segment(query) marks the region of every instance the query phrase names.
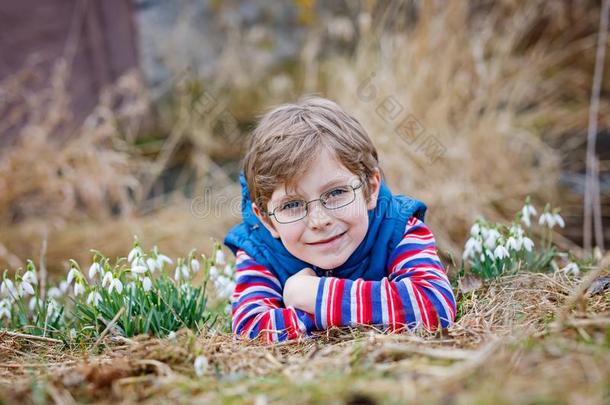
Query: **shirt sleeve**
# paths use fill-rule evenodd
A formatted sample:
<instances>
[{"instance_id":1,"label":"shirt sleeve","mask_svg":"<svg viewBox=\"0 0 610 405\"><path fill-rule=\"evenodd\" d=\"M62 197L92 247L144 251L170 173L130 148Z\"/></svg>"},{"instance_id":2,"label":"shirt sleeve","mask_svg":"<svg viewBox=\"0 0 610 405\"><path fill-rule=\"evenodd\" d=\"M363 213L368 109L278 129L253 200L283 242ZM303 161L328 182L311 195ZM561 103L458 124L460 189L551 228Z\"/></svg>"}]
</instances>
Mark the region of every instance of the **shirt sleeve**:
<instances>
[{"instance_id":1,"label":"shirt sleeve","mask_svg":"<svg viewBox=\"0 0 610 405\"><path fill-rule=\"evenodd\" d=\"M251 339L260 339L266 343L283 341L297 338L304 335L310 335L315 328L313 315L292 307L284 308L281 284L277 277L267 269L253 259L244 251L240 249L236 254L236 285L231 298L232 316L232 330L235 335Z\"/></svg>"},{"instance_id":2,"label":"shirt sleeve","mask_svg":"<svg viewBox=\"0 0 610 405\"><path fill-rule=\"evenodd\" d=\"M419 219L412 217L407 223L403 237L390 256L388 263L388 276L379 281L350 280L331 277L322 277L317 292L315 311L315 323L317 328L323 329L333 326L343 326L359 324L383 325L393 330L404 328L415 329L421 327L431 330L441 327L448 327L455 319L456 306L453 292L445 271L437 254L435 239L430 229Z\"/></svg>"}]
</instances>

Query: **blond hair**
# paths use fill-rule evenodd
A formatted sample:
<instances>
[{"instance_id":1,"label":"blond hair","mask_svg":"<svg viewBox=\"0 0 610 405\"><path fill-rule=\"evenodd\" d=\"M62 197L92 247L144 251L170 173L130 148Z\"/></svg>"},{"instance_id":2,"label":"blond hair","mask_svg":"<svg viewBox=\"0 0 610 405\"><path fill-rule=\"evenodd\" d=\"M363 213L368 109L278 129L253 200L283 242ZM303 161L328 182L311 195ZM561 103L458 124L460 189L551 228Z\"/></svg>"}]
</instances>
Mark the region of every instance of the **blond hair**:
<instances>
[{"instance_id":1,"label":"blond hair","mask_svg":"<svg viewBox=\"0 0 610 405\"><path fill-rule=\"evenodd\" d=\"M301 174L307 171L323 146L335 154L335 158L352 173L357 174L363 184L365 199L369 199L369 180L378 166L378 156L376 148L360 123L333 101L319 97L310 96L302 99L296 103L280 105L263 115L251 136L243 163L243 168L251 199L255 202L267 220L267 205L275 189L283 185L289 188L293 188Z\"/></svg>"}]
</instances>

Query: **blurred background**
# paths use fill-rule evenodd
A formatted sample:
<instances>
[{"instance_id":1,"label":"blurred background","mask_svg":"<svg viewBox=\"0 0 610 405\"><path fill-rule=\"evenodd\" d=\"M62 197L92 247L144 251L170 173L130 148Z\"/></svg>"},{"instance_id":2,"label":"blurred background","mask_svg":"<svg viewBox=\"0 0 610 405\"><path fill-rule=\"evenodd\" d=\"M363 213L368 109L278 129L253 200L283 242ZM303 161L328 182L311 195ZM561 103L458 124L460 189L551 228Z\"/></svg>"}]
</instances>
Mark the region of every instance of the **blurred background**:
<instances>
[{"instance_id":1,"label":"blurred background","mask_svg":"<svg viewBox=\"0 0 610 405\"><path fill-rule=\"evenodd\" d=\"M583 205L588 120L602 1L586 0L361 1L127 0L0 0L0 269L14 269L45 254L49 269L63 269L69 257L86 264L94 247L109 256L127 254L136 234L147 248L155 244L167 255L184 255L193 247L204 253L241 219L238 174L247 138L259 115L269 108L313 92L336 101L361 122L377 146L386 179L394 193L411 195L429 204L426 222L432 227L447 264L456 269L471 224L479 215L495 221L512 220L528 195L540 212L546 202L561 207L566 226L557 237L559 245L578 253L583 242ZM597 133L601 218L610 225L610 61L603 66ZM606 246L610 243L610 226L603 227Z\"/></svg>"}]
</instances>

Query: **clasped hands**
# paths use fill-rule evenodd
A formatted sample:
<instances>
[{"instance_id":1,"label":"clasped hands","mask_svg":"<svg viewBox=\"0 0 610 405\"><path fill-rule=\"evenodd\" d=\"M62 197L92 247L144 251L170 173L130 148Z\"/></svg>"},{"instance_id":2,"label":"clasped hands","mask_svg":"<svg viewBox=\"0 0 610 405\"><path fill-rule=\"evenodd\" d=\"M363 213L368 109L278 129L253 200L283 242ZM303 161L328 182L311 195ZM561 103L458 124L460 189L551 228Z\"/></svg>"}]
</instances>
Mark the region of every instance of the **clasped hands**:
<instances>
[{"instance_id":1,"label":"clasped hands","mask_svg":"<svg viewBox=\"0 0 610 405\"><path fill-rule=\"evenodd\" d=\"M283 296L283 300L286 308L291 307L297 308L312 314L315 312L315 306L318 287L320 282L320 278L316 274L311 268L305 268L288 278L284 285Z\"/></svg>"}]
</instances>

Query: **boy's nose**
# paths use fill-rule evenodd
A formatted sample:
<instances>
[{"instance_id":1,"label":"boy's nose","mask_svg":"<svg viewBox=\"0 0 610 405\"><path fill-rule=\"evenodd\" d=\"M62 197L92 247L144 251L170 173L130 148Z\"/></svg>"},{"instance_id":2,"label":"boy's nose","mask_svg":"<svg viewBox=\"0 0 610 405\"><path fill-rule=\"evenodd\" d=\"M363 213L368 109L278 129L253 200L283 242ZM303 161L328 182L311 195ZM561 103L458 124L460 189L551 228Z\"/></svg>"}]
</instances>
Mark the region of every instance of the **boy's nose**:
<instances>
[{"instance_id":1,"label":"boy's nose","mask_svg":"<svg viewBox=\"0 0 610 405\"><path fill-rule=\"evenodd\" d=\"M331 217L321 203L318 201L309 205L309 211L307 217L308 225L312 228L322 228L331 225L332 221Z\"/></svg>"}]
</instances>

